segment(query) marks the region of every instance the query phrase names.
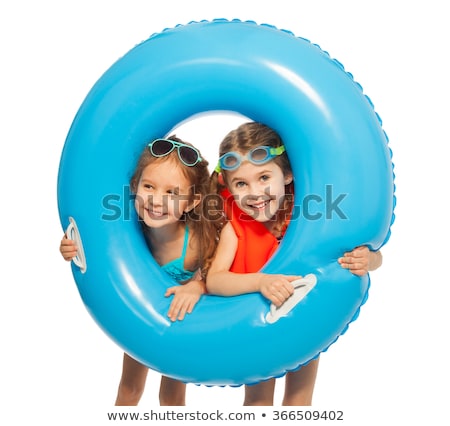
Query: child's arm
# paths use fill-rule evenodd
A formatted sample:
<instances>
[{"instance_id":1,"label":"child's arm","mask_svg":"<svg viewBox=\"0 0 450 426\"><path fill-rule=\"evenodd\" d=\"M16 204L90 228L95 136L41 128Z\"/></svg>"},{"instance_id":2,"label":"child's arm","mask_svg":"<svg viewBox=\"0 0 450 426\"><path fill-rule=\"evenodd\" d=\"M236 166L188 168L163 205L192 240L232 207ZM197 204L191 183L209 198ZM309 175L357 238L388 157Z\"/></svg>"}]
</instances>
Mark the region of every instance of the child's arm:
<instances>
[{"instance_id":1,"label":"child's arm","mask_svg":"<svg viewBox=\"0 0 450 426\"><path fill-rule=\"evenodd\" d=\"M354 274L360 276L364 275L370 271L375 270L381 266L382 262L382 255L380 251L372 251L366 246L360 246L349 252L344 253L343 257L339 258L338 261L344 269L348 269Z\"/></svg>"},{"instance_id":2,"label":"child's arm","mask_svg":"<svg viewBox=\"0 0 450 426\"><path fill-rule=\"evenodd\" d=\"M171 287L167 289L165 296L168 297L174 294L174 297L169 308L168 316L172 321L183 320L187 312L188 314L192 313L193 309L200 299L201 295L206 294L206 286L199 273L197 273L192 280L184 284Z\"/></svg>"},{"instance_id":3,"label":"child's arm","mask_svg":"<svg viewBox=\"0 0 450 426\"><path fill-rule=\"evenodd\" d=\"M222 230L215 257L208 272L206 283L208 293L225 296L231 296L255 292L259 292L277 306L279 306L288 298L292 295L294 290L291 282L302 277L296 276L290 276L278 274L252 273L234 273L229 271L234 259L238 242L237 237L231 224L227 223Z\"/></svg>"},{"instance_id":4,"label":"child's arm","mask_svg":"<svg viewBox=\"0 0 450 426\"><path fill-rule=\"evenodd\" d=\"M63 257L66 261L71 261L77 254L77 248L74 241L69 239L68 239L65 234L61 241L60 246L60 252Z\"/></svg>"}]
</instances>

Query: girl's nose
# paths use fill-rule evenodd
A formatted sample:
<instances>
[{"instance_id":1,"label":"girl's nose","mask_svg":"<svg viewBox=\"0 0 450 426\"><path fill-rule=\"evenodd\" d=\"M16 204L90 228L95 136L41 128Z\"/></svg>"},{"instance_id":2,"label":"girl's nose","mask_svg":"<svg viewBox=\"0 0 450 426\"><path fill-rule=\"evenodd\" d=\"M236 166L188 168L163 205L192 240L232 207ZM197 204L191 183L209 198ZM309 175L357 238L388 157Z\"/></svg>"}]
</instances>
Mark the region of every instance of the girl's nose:
<instances>
[{"instance_id":1,"label":"girl's nose","mask_svg":"<svg viewBox=\"0 0 450 426\"><path fill-rule=\"evenodd\" d=\"M149 195L148 201L149 203L150 204L154 206L163 206L164 204L164 198L165 194L157 192L152 193L154 194Z\"/></svg>"},{"instance_id":2,"label":"girl's nose","mask_svg":"<svg viewBox=\"0 0 450 426\"><path fill-rule=\"evenodd\" d=\"M258 197L266 195L269 192L267 187L265 185L257 184L253 184L249 187L251 196Z\"/></svg>"}]
</instances>

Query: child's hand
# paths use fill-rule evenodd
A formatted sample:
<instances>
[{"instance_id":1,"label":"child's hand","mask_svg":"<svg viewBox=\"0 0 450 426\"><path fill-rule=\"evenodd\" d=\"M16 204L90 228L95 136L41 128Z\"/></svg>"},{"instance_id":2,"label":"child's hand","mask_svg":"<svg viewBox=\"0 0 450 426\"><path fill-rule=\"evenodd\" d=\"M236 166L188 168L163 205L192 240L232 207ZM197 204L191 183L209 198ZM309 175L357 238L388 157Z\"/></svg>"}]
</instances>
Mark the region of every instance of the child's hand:
<instances>
[{"instance_id":1,"label":"child's hand","mask_svg":"<svg viewBox=\"0 0 450 426\"><path fill-rule=\"evenodd\" d=\"M260 286L260 291L262 295L271 301L274 305L278 307L282 305L294 292L294 288L291 282L299 279L303 277L297 276L276 275L268 274L261 274L263 275Z\"/></svg>"},{"instance_id":2,"label":"child's hand","mask_svg":"<svg viewBox=\"0 0 450 426\"><path fill-rule=\"evenodd\" d=\"M69 239L64 235L63 239L61 241L60 246L60 250L61 254L66 261L71 261L77 254L77 248L74 241Z\"/></svg>"},{"instance_id":3,"label":"child's hand","mask_svg":"<svg viewBox=\"0 0 450 426\"><path fill-rule=\"evenodd\" d=\"M348 269L353 274L358 276L362 276L366 274L370 271L377 269L381 265L382 261L381 253L378 251L374 252L369 250L368 246L360 246L349 252L344 253L343 257L339 258L338 261L343 268Z\"/></svg>"},{"instance_id":4,"label":"child's hand","mask_svg":"<svg viewBox=\"0 0 450 426\"><path fill-rule=\"evenodd\" d=\"M174 294L174 297L168 311L168 316L172 321L183 320L186 314L192 313L194 307L200 299L201 295L205 293L205 285L202 281L192 280L185 284L174 286L167 289L165 296L168 297Z\"/></svg>"}]
</instances>

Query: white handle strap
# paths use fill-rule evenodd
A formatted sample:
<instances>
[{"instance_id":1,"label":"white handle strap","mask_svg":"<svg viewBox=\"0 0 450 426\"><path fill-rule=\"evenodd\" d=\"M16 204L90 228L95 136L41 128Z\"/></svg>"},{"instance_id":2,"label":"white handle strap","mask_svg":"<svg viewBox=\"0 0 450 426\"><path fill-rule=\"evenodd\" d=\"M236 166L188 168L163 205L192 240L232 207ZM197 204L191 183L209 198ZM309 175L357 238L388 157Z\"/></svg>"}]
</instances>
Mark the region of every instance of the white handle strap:
<instances>
[{"instance_id":1,"label":"white handle strap","mask_svg":"<svg viewBox=\"0 0 450 426\"><path fill-rule=\"evenodd\" d=\"M282 305L278 307L272 303L269 311L266 316L266 321L271 324L277 321L282 317L286 316L300 301L304 299L311 289L316 285L317 281L317 277L313 274L309 274L304 277L291 283L294 285L294 292Z\"/></svg>"},{"instance_id":2,"label":"white handle strap","mask_svg":"<svg viewBox=\"0 0 450 426\"><path fill-rule=\"evenodd\" d=\"M87 268L86 260L80 234L74 218L69 217L69 225L66 231L67 238L74 241L77 247L77 254L72 260L75 265L79 267L81 272L84 273L86 272Z\"/></svg>"}]
</instances>

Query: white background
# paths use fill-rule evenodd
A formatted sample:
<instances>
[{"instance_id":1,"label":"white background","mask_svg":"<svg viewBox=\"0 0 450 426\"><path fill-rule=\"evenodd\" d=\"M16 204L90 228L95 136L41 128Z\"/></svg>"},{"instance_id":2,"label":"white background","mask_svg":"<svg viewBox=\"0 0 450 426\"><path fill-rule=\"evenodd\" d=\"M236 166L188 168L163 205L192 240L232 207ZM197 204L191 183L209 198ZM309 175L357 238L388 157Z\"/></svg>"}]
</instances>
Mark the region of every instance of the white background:
<instances>
[{"instance_id":1,"label":"white background","mask_svg":"<svg viewBox=\"0 0 450 426\"><path fill-rule=\"evenodd\" d=\"M350 1L230 0L219 2L209 0L119 1L44 1L18 0L0 5L1 58L0 73L1 208L0 233L2 252L1 305L0 422L5 425L42 423L75 424L109 424L105 419L114 402L121 369L122 353L99 329L82 305L68 265L57 251L62 233L57 213L56 182L60 154L72 120L85 95L102 73L136 44L167 27L203 19L234 18L272 24L319 44L350 71L372 100L383 121L394 155L398 203L390 242L384 249L384 266L373 274L369 300L347 333L322 356L314 400L316 408L345 410L346 421L339 423L364 425L421 423L448 424L449 345L448 210L449 159L444 150L449 140L448 22L444 1ZM190 407L206 411L215 408L239 411L244 389L188 386L187 402ZM207 120L178 135L194 141L220 139L235 123ZM150 372L140 410L158 407L159 375ZM276 406L281 402L283 381L277 381ZM217 159L208 155L213 164Z\"/></svg>"}]
</instances>

